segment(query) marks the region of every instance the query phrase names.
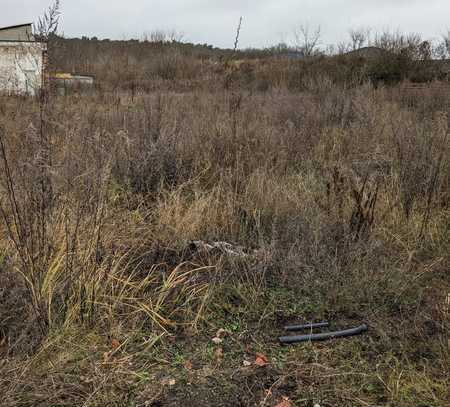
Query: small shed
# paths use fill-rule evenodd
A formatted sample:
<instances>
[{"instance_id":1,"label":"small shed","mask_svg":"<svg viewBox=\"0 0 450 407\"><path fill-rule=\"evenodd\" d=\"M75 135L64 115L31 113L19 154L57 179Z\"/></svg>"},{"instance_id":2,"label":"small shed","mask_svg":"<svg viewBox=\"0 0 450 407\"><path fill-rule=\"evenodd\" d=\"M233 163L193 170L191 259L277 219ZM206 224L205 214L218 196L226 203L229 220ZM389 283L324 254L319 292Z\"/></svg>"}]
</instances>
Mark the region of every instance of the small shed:
<instances>
[{"instance_id":1,"label":"small shed","mask_svg":"<svg viewBox=\"0 0 450 407\"><path fill-rule=\"evenodd\" d=\"M0 92L8 94L21 94L36 95L44 85L45 81L44 75L46 67L47 53L47 47L45 43L36 41L32 33L32 23L0 28Z\"/></svg>"},{"instance_id":2,"label":"small shed","mask_svg":"<svg viewBox=\"0 0 450 407\"><path fill-rule=\"evenodd\" d=\"M50 79L53 87L57 90L58 94L62 95L66 95L68 92L78 90L85 90L92 89L94 85L94 77L85 75L74 75L70 73L57 73L50 76Z\"/></svg>"}]
</instances>

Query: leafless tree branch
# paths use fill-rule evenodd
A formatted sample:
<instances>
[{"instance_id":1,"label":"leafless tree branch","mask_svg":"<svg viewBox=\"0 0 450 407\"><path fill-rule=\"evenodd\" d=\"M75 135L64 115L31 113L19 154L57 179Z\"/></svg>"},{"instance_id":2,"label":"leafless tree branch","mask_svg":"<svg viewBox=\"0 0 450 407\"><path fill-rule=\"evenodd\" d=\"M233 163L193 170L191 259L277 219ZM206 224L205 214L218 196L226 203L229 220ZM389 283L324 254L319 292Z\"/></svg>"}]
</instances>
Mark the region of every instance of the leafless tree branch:
<instances>
[{"instance_id":1,"label":"leafless tree branch","mask_svg":"<svg viewBox=\"0 0 450 407\"><path fill-rule=\"evenodd\" d=\"M314 29L310 28L309 24L302 24L294 31L295 43L297 50L301 52L306 57L314 56L317 52L318 45L320 44L321 34L321 27L319 26Z\"/></svg>"},{"instance_id":2,"label":"leafless tree branch","mask_svg":"<svg viewBox=\"0 0 450 407\"><path fill-rule=\"evenodd\" d=\"M43 42L47 42L51 37L56 35L58 31L59 19L61 14L60 9L60 0L55 0L55 2L44 12L43 16L39 17L38 21L34 24L34 28L35 36L36 40Z\"/></svg>"}]
</instances>

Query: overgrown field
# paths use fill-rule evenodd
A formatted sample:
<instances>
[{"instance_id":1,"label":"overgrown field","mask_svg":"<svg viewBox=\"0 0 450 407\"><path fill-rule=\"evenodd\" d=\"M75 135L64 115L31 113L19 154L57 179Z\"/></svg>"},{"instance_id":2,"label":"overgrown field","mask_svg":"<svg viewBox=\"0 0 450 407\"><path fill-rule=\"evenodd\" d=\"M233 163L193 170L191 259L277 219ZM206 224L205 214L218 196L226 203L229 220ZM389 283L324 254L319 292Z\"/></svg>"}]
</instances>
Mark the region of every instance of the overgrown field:
<instances>
[{"instance_id":1,"label":"overgrown field","mask_svg":"<svg viewBox=\"0 0 450 407\"><path fill-rule=\"evenodd\" d=\"M317 76L301 92L279 87L261 90L217 89L180 92L99 91L39 101L16 97L0 97L1 232L0 251L0 404L4 406L323 406L449 406L449 269L450 93L440 84L412 91L403 87L344 86ZM352 338L282 347L277 340L287 323L329 320L336 329L367 323L368 333ZM230 243L209 251L194 241Z\"/></svg>"}]
</instances>

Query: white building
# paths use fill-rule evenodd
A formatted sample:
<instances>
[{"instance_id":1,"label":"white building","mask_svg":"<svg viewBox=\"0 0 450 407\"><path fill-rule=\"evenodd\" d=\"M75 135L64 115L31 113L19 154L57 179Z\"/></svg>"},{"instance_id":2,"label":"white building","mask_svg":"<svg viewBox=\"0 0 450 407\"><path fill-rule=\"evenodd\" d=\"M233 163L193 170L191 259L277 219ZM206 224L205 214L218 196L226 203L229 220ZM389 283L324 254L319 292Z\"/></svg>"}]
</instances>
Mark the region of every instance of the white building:
<instances>
[{"instance_id":1,"label":"white building","mask_svg":"<svg viewBox=\"0 0 450 407\"><path fill-rule=\"evenodd\" d=\"M44 84L44 74L46 62L46 54L47 48L45 43L37 42L32 34L32 24L25 24L23 25L0 28L0 92L10 94L21 94L36 95Z\"/></svg>"}]
</instances>

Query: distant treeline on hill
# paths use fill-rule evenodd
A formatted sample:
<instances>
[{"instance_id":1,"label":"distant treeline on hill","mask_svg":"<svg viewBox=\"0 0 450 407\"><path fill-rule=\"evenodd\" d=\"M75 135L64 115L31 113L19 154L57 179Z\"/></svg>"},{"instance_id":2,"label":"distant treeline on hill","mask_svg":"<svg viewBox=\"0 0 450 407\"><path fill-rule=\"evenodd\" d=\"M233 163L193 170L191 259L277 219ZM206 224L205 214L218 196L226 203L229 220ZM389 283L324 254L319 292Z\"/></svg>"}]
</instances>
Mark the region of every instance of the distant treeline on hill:
<instances>
[{"instance_id":1,"label":"distant treeline on hill","mask_svg":"<svg viewBox=\"0 0 450 407\"><path fill-rule=\"evenodd\" d=\"M450 61L433 59L423 42L395 44L392 40L383 47L377 46L360 47L352 50L341 50L330 56L318 51L306 55L300 47L289 47L284 44L265 49L234 50L217 48L206 44L193 44L162 36L155 38L145 38L141 40L114 40L83 37L70 39L54 36L49 43L51 69L55 71L91 75L95 76L97 85L110 89L148 90L183 86L187 88L235 87L259 90L280 87L298 90L306 87L313 81L325 77L333 83L342 83L348 86L365 82L391 84L406 80L414 82L428 82L434 80L449 80Z\"/></svg>"}]
</instances>

